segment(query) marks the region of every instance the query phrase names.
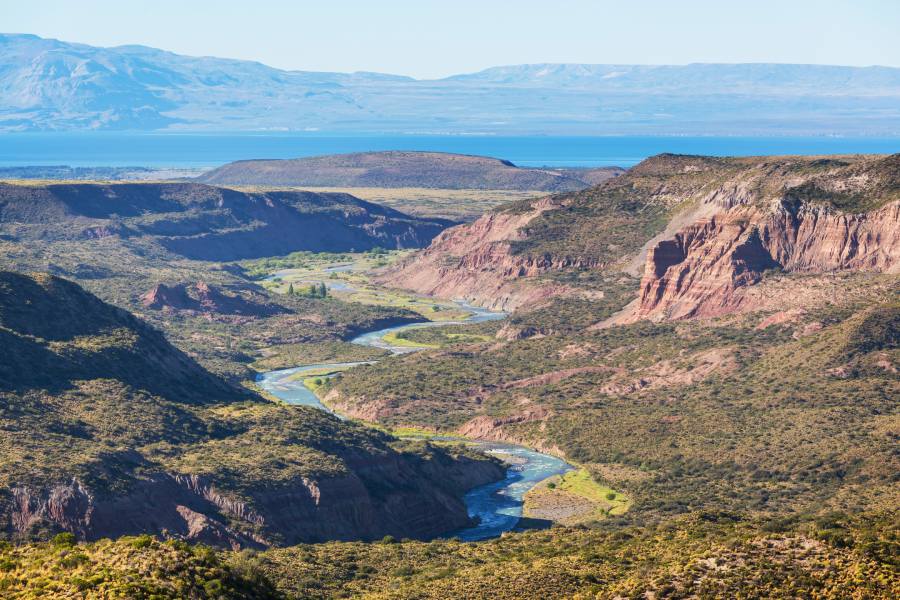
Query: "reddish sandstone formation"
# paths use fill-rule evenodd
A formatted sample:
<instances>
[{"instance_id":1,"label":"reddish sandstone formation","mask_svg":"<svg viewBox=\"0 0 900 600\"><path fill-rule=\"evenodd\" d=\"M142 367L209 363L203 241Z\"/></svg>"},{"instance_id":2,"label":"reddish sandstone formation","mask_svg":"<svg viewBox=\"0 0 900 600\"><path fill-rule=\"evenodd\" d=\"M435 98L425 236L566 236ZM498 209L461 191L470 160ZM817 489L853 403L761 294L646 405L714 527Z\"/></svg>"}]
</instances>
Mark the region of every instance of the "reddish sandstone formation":
<instances>
[{"instance_id":1,"label":"reddish sandstone formation","mask_svg":"<svg viewBox=\"0 0 900 600\"><path fill-rule=\"evenodd\" d=\"M463 300L492 309L511 310L525 304L529 304L565 291L563 286L528 287L517 285L516 280L552 270L586 266L571 258L515 256L511 251L511 243L522 238L522 229L541 213L558 208L560 204L552 198L545 198L535 202L529 211L521 213L499 212L486 214L471 224L450 228L441 233L428 248L383 274L378 280L385 285L407 289L423 294Z\"/></svg>"},{"instance_id":2,"label":"reddish sandstone formation","mask_svg":"<svg viewBox=\"0 0 900 600\"><path fill-rule=\"evenodd\" d=\"M431 295L464 300L487 307L511 310L534 305L553 297L575 294L584 299L593 291L583 284L579 290L538 275L557 270L618 270L635 275L643 273L639 297L629 308L601 325L631 322L642 319L676 319L722 315L739 310L752 310L759 300L745 293L769 271L825 273L843 270L897 272L900 257L900 154L891 156L761 157L725 159L664 155L648 159L625 174L584 192L538 200L524 213L518 205L487 214L473 223L446 230L426 249L382 274L381 283ZM502 331L502 338L530 337L547 331Z\"/></svg>"},{"instance_id":3,"label":"reddish sandstone formation","mask_svg":"<svg viewBox=\"0 0 900 600\"><path fill-rule=\"evenodd\" d=\"M141 296L141 302L145 307L157 310L185 310L190 309L193 301L187 294L185 285L168 286L160 283L150 290Z\"/></svg>"},{"instance_id":4,"label":"reddish sandstone formation","mask_svg":"<svg viewBox=\"0 0 900 600\"><path fill-rule=\"evenodd\" d=\"M847 214L822 206L813 206L783 198L767 210L745 207L723 211L683 229L671 239L659 242L648 254L639 300L630 313L618 322L627 322L642 319L673 319L722 315L746 306L742 288L757 283L766 270L777 269L792 272L825 272L843 270L900 272L900 202L894 202L868 214Z\"/></svg>"},{"instance_id":5,"label":"reddish sandstone formation","mask_svg":"<svg viewBox=\"0 0 900 600\"><path fill-rule=\"evenodd\" d=\"M188 311L224 315L236 315L252 317L269 315L282 309L273 305L247 300L239 295L226 295L217 288L201 281L192 285L182 284L170 286L161 283L141 296L141 302L145 307L156 310L173 311Z\"/></svg>"},{"instance_id":6,"label":"reddish sandstone formation","mask_svg":"<svg viewBox=\"0 0 900 600\"><path fill-rule=\"evenodd\" d=\"M471 438L485 440L500 441L504 440L503 425L519 424L546 420L550 415L550 411L542 406L536 406L525 410L521 413L505 417L493 417L486 415L477 416L471 419L461 426L457 431L460 435Z\"/></svg>"}]
</instances>

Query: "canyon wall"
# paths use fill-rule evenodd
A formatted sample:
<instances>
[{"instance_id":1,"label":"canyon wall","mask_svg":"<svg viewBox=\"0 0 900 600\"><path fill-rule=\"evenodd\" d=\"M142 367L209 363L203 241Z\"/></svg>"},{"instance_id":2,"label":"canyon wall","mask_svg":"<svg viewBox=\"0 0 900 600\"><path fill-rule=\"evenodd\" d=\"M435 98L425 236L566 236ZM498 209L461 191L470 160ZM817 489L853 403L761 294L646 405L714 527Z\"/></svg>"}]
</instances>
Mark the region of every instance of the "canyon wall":
<instances>
[{"instance_id":1,"label":"canyon wall","mask_svg":"<svg viewBox=\"0 0 900 600\"><path fill-rule=\"evenodd\" d=\"M430 295L459 299L490 308L508 310L530 307L555 296L591 298L592 284L602 291L602 284L587 283L575 288L547 275L558 271L622 273L641 277L638 298L603 326L646 319L660 320L715 316L754 308L743 292L769 272L814 273L848 270L896 273L900 246L900 155L880 156L718 158L662 155L644 161L626 173L584 192L550 197L525 205L503 207L470 224L451 228L438 235L429 247L382 274L381 283Z\"/></svg>"},{"instance_id":2,"label":"canyon wall","mask_svg":"<svg viewBox=\"0 0 900 600\"><path fill-rule=\"evenodd\" d=\"M820 273L843 270L858 270L894 273L900 271L900 202L894 202L870 213L848 214L823 206L814 206L782 197L767 210L744 207L723 211L683 228L673 238L661 241L648 253L638 301L620 323L643 319L674 319L722 315L743 308L748 308L744 288L758 282L767 270Z\"/></svg>"},{"instance_id":3,"label":"canyon wall","mask_svg":"<svg viewBox=\"0 0 900 600\"><path fill-rule=\"evenodd\" d=\"M425 540L471 524L461 496L470 488L504 478L504 468L497 462L460 457L454 460L442 454L410 466L410 459L391 456L355 463L353 472L341 477L303 478L291 484L250 491L246 500L222 492L201 476L159 472L134 482L125 494L111 495L95 492L77 478L41 490L22 485L8 491L8 535L28 538L43 529L70 531L85 540L149 533L229 547L263 547L335 540L375 540L387 535Z\"/></svg>"},{"instance_id":4,"label":"canyon wall","mask_svg":"<svg viewBox=\"0 0 900 600\"><path fill-rule=\"evenodd\" d=\"M422 294L459 300L494 310L511 310L553 295L559 291L552 286L520 286L518 280L556 269L591 266L566 257L556 258L549 256L534 257L513 254L512 243L523 238L523 229L540 214L560 207L561 203L549 197L535 201L525 212L494 212L486 214L470 224L453 227L439 234L426 249L383 273L378 282L388 286L406 289Z\"/></svg>"}]
</instances>

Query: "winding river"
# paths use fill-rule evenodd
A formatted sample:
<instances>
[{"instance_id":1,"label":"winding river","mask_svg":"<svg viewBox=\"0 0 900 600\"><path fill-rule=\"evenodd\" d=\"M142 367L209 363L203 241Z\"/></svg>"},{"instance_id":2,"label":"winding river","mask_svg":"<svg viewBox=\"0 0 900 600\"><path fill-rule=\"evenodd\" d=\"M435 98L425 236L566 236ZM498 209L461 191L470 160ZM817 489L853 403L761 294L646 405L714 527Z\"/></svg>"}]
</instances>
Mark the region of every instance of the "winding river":
<instances>
[{"instance_id":1,"label":"winding river","mask_svg":"<svg viewBox=\"0 0 900 600\"><path fill-rule=\"evenodd\" d=\"M468 440L468 443L509 463L505 479L474 488L467 493L464 499L470 516L476 518L478 525L449 534L465 541L474 541L495 537L514 528L521 519L525 494L541 480L573 470L571 466L561 459L520 446L509 444ZM303 382L303 373L328 376L341 370L367 363L361 362L312 364L264 373L258 376L257 383L264 389L289 404L309 406L331 412ZM414 352L423 348L392 345L383 339L386 334L412 329L503 319L507 314L489 311L462 303L456 303L471 313L467 320L415 323L386 328L362 334L351 340L353 343L385 349L395 354Z\"/></svg>"}]
</instances>

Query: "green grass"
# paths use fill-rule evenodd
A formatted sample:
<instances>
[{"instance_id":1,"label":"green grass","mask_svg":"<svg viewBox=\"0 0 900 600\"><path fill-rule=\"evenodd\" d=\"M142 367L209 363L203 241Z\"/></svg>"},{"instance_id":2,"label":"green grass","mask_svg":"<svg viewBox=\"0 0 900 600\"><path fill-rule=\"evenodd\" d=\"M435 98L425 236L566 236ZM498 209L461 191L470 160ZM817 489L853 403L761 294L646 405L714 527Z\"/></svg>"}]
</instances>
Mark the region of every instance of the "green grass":
<instances>
[{"instance_id":1,"label":"green grass","mask_svg":"<svg viewBox=\"0 0 900 600\"><path fill-rule=\"evenodd\" d=\"M324 378L349 369L349 367L323 367L321 368L313 369L301 371L293 374L288 377L288 381L294 381L318 378Z\"/></svg>"},{"instance_id":2,"label":"green grass","mask_svg":"<svg viewBox=\"0 0 900 600\"><path fill-rule=\"evenodd\" d=\"M242 263L248 274L259 280L279 272L277 280L260 282L265 288L276 294L286 295L292 285L296 291L301 291L312 284L340 282L350 286L351 290L329 290L329 296L349 303L407 310L417 313L427 320L439 321L458 320L464 318L470 314L451 302L391 289L386 289L371 283L369 272L374 269L388 265L409 255L411 251L382 251L335 254L319 253L295 253L283 258L264 259ZM350 271L328 272L328 267L351 265Z\"/></svg>"},{"instance_id":3,"label":"green grass","mask_svg":"<svg viewBox=\"0 0 900 600\"><path fill-rule=\"evenodd\" d=\"M379 359L390 355L389 351L343 341L321 341L315 342L292 344L284 344L264 348L259 351L265 356L253 362L250 367L257 371L262 372L290 368L307 364L312 364L346 362L360 362Z\"/></svg>"},{"instance_id":4,"label":"green grass","mask_svg":"<svg viewBox=\"0 0 900 600\"><path fill-rule=\"evenodd\" d=\"M601 484L594 480L588 471L582 468L562 475L556 489L587 499L596 504L599 510L610 515L620 515L625 513L630 505L630 501L626 495Z\"/></svg>"},{"instance_id":5,"label":"green grass","mask_svg":"<svg viewBox=\"0 0 900 600\"><path fill-rule=\"evenodd\" d=\"M590 332L586 326L609 307L601 307L592 316L590 303L563 301L512 317L508 326L550 323L544 337L426 350L353 370L328 386L349 403L378 401L388 408L379 417L385 426L414 425L451 433L475 416L513 417L540 406L549 414L538 421L509 423L501 428L509 440L556 447L569 459L583 465L596 480L624 493L631 504L628 512L655 519L697 508L774 513L858 506L868 508L886 507L898 499L890 474L897 466L888 435L896 426L896 408L889 399L900 392L898 376L883 365L897 364L895 310L883 302L896 297L896 277L863 273L828 279L842 291L827 298L827 304L811 309L800 323L757 330L758 318L632 325ZM548 383L514 384L537 376L587 367L601 368ZM810 322L822 322L823 329L795 340L793 334ZM691 375L709 356L718 362L702 375ZM803 276L790 276L795 285L806 285ZM559 323L540 317L557 313ZM828 374L839 367L846 376Z\"/></svg>"},{"instance_id":6,"label":"green grass","mask_svg":"<svg viewBox=\"0 0 900 600\"><path fill-rule=\"evenodd\" d=\"M405 342L418 344L422 347L431 348L445 347L460 344L471 344L489 342L494 339L494 333L501 325L496 322L484 322L475 324L450 325L442 327L419 327L407 329L397 333L394 337Z\"/></svg>"},{"instance_id":7,"label":"green grass","mask_svg":"<svg viewBox=\"0 0 900 600\"><path fill-rule=\"evenodd\" d=\"M327 376L311 376L303 380L303 385L308 389L317 395L318 392L324 385L327 380ZM334 371L332 374L336 373L341 371Z\"/></svg>"},{"instance_id":8,"label":"green grass","mask_svg":"<svg viewBox=\"0 0 900 600\"><path fill-rule=\"evenodd\" d=\"M383 341L389 344L400 347L423 348L436 348L440 346L439 345L423 343L411 340L402 334L406 332L398 332L394 331L386 334L382 337Z\"/></svg>"}]
</instances>

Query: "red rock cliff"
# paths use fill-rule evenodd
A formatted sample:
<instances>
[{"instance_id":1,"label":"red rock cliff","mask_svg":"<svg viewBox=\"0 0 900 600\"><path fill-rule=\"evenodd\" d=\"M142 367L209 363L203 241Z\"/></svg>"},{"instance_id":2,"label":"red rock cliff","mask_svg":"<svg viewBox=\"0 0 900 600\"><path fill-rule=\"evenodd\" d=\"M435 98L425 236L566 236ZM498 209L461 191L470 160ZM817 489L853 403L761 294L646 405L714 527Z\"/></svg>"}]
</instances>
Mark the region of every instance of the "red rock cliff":
<instances>
[{"instance_id":1,"label":"red rock cliff","mask_svg":"<svg viewBox=\"0 0 900 600\"><path fill-rule=\"evenodd\" d=\"M722 315L741 307L745 300L742 289L757 282L768 268L792 272L826 272L849 269L888 272L900 272L900 200L868 213L848 214L823 206L815 206L785 198L773 204L769 210L745 207L723 211L682 229L671 239L661 241L648 253L638 301L623 322L644 319L673 319Z\"/></svg>"},{"instance_id":2,"label":"red rock cliff","mask_svg":"<svg viewBox=\"0 0 900 600\"><path fill-rule=\"evenodd\" d=\"M458 299L493 309L510 310L553 293L553 289L519 286L515 280L552 270L576 266L577 260L569 257L543 257L517 256L511 252L511 243L522 238L521 230L536 217L546 211L558 208L559 204L550 197L535 202L529 211L520 213L504 212L488 213L470 224L450 228L441 233L428 248L390 270L379 278L383 284L439 297Z\"/></svg>"}]
</instances>

